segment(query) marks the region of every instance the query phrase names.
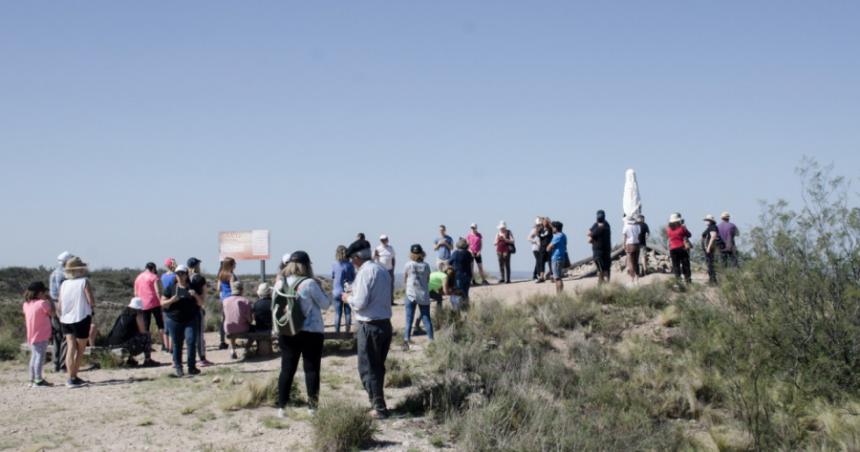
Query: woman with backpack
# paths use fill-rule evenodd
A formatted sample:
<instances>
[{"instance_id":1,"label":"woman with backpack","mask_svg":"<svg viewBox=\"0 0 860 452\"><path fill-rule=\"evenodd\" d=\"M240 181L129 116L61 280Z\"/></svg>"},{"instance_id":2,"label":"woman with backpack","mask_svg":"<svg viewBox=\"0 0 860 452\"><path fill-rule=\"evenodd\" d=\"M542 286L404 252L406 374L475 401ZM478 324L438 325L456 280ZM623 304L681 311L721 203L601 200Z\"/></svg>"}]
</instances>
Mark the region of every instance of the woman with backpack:
<instances>
[{"instance_id":1,"label":"woman with backpack","mask_svg":"<svg viewBox=\"0 0 860 452\"><path fill-rule=\"evenodd\" d=\"M302 250L292 253L287 264L281 274L281 288L276 291L273 302L274 320L273 327L278 333L279 346L282 355L278 389L278 417L284 417L284 408L288 402L293 380L300 359L302 357L309 411L313 415L318 405L318 399L320 387L320 372L323 347L324 327L322 314L332 303L323 290L318 280L314 276L309 255ZM282 320L289 319L304 318L300 326ZM296 312L286 312L295 302Z\"/></svg>"},{"instance_id":2,"label":"woman with backpack","mask_svg":"<svg viewBox=\"0 0 860 452\"><path fill-rule=\"evenodd\" d=\"M498 228L499 231L495 238L494 245L495 245L500 269L500 277L499 284L511 283L511 254L515 251L513 234L507 228L505 221L500 221Z\"/></svg>"},{"instance_id":3,"label":"woman with backpack","mask_svg":"<svg viewBox=\"0 0 860 452\"><path fill-rule=\"evenodd\" d=\"M689 250L691 247L689 240L691 236L690 232L683 223L683 219L679 213L673 213L670 217L668 225L666 229L670 254L673 270L676 280L680 281L682 273L688 284L692 282L691 275Z\"/></svg>"}]
</instances>

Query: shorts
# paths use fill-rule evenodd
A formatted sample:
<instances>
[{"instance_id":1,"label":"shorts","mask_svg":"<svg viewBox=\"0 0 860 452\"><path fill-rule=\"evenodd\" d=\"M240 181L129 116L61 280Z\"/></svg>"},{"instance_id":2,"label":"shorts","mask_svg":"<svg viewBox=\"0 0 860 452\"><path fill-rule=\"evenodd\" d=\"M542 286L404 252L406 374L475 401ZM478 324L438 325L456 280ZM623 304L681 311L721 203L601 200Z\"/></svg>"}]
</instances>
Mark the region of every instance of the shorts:
<instances>
[{"instance_id":1,"label":"shorts","mask_svg":"<svg viewBox=\"0 0 860 452\"><path fill-rule=\"evenodd\" d=\"M562 281L563 260L552 260L551 263L552 277L554 281Z\"/></svg>"},{"instance_id":2,"label":"shorts","mask_svg":"<svg viewBox=\"0 0 860 452\"><path fill-rule=\"evenodd\" d=\"M482 264L482 255L474 255L474 262L477 264Z\"/></svg>"},{"instance_id":3,"label":"shorts","mask_svg":"<svg viewBox=\"0 0 860 452\"><path fill-rule=\"evenodd\" d=\"M86 318L78 322L69 324L61 323L62 334L66 336L72 335L77 339L88 339L90 334L90 329L92 322L92 316L87 316Z\"/></svg>"},{"instance_id":4,"label":"shorts","mask_svg":"<svg viewBox=\"0 0 860 452\"><path fill-rule=\"evenodd\" d=\"M162 310L161 306L157 307L143 311L144 319L144 327L147 332L150 330L151 322L151 317L155 317L155 322L158 330L164 330L164 322Z\"/></svg>"}]
</instances>

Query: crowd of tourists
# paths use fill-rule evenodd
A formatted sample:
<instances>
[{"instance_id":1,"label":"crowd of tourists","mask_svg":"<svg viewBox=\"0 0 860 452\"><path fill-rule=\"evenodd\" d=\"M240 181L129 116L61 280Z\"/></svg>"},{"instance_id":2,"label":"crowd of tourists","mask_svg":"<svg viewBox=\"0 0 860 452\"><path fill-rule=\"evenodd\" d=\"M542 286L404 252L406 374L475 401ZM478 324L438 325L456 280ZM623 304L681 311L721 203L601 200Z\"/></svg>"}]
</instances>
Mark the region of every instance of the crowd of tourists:
<instances>
[{"instance_id":1,"label":"crowd of tourists","mask_svg":"<svg viewBox=\"0 0 860 452\"><path fill-rule=\"evenodd\" d=\"M165 260L162 274L154 262L148 262L133 283L133 296L106 334L107 346L125 349L128 366L156 367L162 365L152 358L152 322L163 351L172 354L173 377L193 376L212 363L206 358L205 330L208 292L211 286L220 301L219 349L228 350L232 359L238 359L236 338L248 333L260 333L266 337L277 336L281 357L277 413L282 417L300 358L303 366L309 409L315 411L318 401L324 334L323 312L334 305L334 332L355 333L359 374L372 408L369 414L377 419L388 415L384 394L385 362L393 340L392 318L396 255L387 235L381 235L375 248L361 232L351 244L336 246L330 274L332 290L324 292L322 280L314 273L310 256L302 250L283 255L275 280L257 285L255 302L245 297L245 287L235 273L236 261L229 256L221 259L213 284L208 284L201 271L201 260L193 256L180 265L173 257ZM66 251L59 255L48 285L39 280L29 285L23 297L28 342L32 350L28 376L33 387L50 386L41 373L51 341L54 370L67 372L66 386L73 388L88 384L78 376L86 345L95 345L96 332L93 322L96 306L86 262ZM430 310L433 300L439 310L446 296L455 311L467 307L471 286L489 284L483 265L483 236L473 222L465 236L455 241L441 224L431 246L436 258L431 268L422 244L412 244L403 271L405 324L402 349L409 350L413 335L423 332L433 341L434 331ZM535 262L532 278L537 284L552 280L557 291L562 291L564 274L570 263L563 223L538 216L528 236ZM726 211L719 226L712 216L706 215L702 243L711 283L716 283L715 262L719 251L723 265L738 265L735 241L738 231ZM622 243L627 257L627 270L634 283L647 271L647 254L650 231L643 214L624 219ZM675 277L690 282L690 232L680 214L672 214L666 227L667 244ZM613 251L610 225L602 209L587 232L599 283L609 282ZM493 241L499 265L499 285L512 283L511 257L517 250L513 233L502 220Z\"/></svg>"}]
</instances>

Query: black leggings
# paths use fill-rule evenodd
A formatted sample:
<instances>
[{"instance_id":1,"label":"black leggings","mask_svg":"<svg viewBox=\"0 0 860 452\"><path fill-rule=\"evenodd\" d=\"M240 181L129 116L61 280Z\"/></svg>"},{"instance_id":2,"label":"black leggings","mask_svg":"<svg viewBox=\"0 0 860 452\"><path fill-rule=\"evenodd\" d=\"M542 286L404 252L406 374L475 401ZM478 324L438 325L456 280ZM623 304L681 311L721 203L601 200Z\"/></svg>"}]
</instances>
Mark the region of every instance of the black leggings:
<instances>
[{"instance_id":1,"label":"black leggings","mask_svg":"<svg viewBox=\"0 0 860 452\"><path fill-rule=\"evenodd\" d=\"M284 408L288 402L294 376L298 367L299 358L303 357L303 368L305 376L306 391L308 395L308 405L315 408L317 406L320 387L320 373L324 334L301 331L295 336L279 336L279 345L282 355L278 389L278 408Z\"/></svg>"},{"instance_id":2,"label":"black leggings","mask_svg":"<svg viewBox=\"0 0 860 452\"><path fill-rule=\"evenodd\" d=\"M691 282L691 276L690 259L688 251L684 248L678 248L670 250L670 255L674 274L676 279L680 279L682 274L687 282Z\"/></svg>"},{"instance_id":3,"label":"black leggings","mask_svg":"<svg viewBox=\"0 0 860 452\"><path fill-rule=\"evenodd\" d=\"M511 257L510 253L497 253L499 263L500 271L500 282L504 281L509 282L511 281Z\"/></svg>"},{"instance_id":4,"label":"black leggings","mask_svg":"<svg viewBox=\"0 0 860 452\"><path fill-rule=\"evenodd\" d=\"M533 279L538 279L543 272L543 258L539 250L535 250L533 253L535 260L535 264L533 274Z\"/></svg>"}]
</instances>

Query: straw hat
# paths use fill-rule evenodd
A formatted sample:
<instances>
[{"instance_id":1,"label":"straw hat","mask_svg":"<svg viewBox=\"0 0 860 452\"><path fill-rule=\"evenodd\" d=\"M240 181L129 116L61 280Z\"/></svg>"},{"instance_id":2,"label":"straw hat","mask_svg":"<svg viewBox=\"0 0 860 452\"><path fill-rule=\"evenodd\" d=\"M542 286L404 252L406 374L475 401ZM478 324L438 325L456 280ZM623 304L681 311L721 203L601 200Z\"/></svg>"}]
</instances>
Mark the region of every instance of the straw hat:
<instances>
[{"instance_id":1,"label":"straw hat","mask_svg":"<svg viewBox=\"0 0 860 452\"><path fill-rule=\"evenodd\" d=\"M82 261L80 257L74 256L67 260L64 266L64 272L67 278L73 279L85 275L88 269L88 264Z\"/></svg>"},{"instance_id":2,"label":"straw hat","mask_svg":"<svg viewBox=\"0 0 860 452\"><path fill-rule=\"evenodd\" d=\"M731 216L729 212L725 211L721 214L721 219L727 220L730 219Z\"/></svg>"},{"instance_id":3,"label":"straw hat","mask_svg":"<svg viewBox=\"0 0 860 452\"><path fill-rule=\"evenodd\" d=\"M676 223L681 222L682 218L680 214L678 213L672 213L669 219L669 223Z\"/></svg>"}]
</instances>

